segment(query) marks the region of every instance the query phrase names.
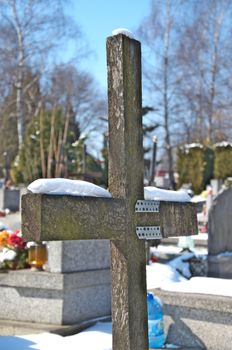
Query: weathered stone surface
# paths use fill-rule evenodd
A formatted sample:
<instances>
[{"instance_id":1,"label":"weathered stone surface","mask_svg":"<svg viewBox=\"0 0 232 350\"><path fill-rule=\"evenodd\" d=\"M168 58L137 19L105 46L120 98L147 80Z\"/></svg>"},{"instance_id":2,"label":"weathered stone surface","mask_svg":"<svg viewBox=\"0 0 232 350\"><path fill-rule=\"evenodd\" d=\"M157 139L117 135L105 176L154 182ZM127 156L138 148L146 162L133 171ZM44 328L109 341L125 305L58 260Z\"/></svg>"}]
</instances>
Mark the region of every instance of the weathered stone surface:
<instances>
[{"instance_id":1,"label":"weathered stone surface","mask_svg":"<svg viewBox=\"0 0 232 350\"><path fill-rule=\"evenodd\" d=\"M156 289L157 290L153 290L154 294L160 297L164 305L164 315L165 333L167 337L167 342L177 345L184 349L194 348L195 349L216 349L231 350L232 335L232 299L228 297L209 295L196 294L173 292L169 292Z\"/></svg>"},{"instance_id":2,"label":"weathered stone surface","mask_svg":"<svg viewBox=\"0 0 232 350\"><path fill-rule=\"evenodd\" d=\"M22 208L24 214L22 220L22 227L24 239L40 241L45 240L67 240L94 239L98 238L103 239L124 239L126 232L125 226L129 217L126 217L127 204L125 200L121 199L87 198L81 197L46 195L30 194L22 195ZM149 226L156 225L160 226L163 237L182 236L193 235L198 233L196 211L195 204L189 203L167 202L160 202L160 213L136 213L134 219L135 225L142 226ZM132 202L130 205L131 214L134 218L135 207Z\"/></svg>"},{"instance_id":3,"label":"weathered stone surface","mask_svg":"<svg viewBox=\"0 0 232 350\"><path fill-rule=\"evenodd\" d=\"M34 334L46 332L53 332L51 333L67 331L67 328L70 328L75 326L60 325L58 326L56 325L47 324L39 323L41 324L31 322L23 321L8 320L4 319L5 320L0 320L0 336L13 336L17 335Z\"/></svg>"},{"instance_id":4,"label":"weathered stone surface","mask_svg":"<svg viewBox=\"0 0 232 350\"><path fill-rule=\"evenodd\" d=\"M228 188L221 191L215 198L211 207L209 214L209 224L208 251L209 255L216 255L223 252L228 251L232 251L232 214L231 216L232 210L232 188Z\"/></svg>"},{"instance_id":5,"label":"weathered stone surface","mask_svg":"<svg viewBox=\"0 0 232 350\"><path fill-rule=\"evenodd\" d=\"M112 298L113 342L113 349L120 350L130 349L137 350L144 350L148 348L147 337L146 274L145 268L146 262L144 241L139 241L135 234L135 204L137 199L143 199L143 159L142 136L141 93L141 52L140 43L122 35L118 35L107 39L108 88L109 114L109 189L113 197L125 199L127 203L127 217L124 223L126 229L124 241L115 240L111 241Z\"/></svg>"},{"instance_id":6,"label":"weathered stone surface","mask_svg":"<svg viewBox=\"0 0 232 350\"><path fill-rule=\"evenodd\" d=\"M232 212L232 188L226 188L219 192L219 193L214 199L211 208L209 212L208 231L208 276L212 277L227 278L232 278L232 256L217 256L220 254L226 252L232 252L232 215L229 214Z\"/></svg>"},{"instance_id":7,"label":"weathered stone surface","mask_svg":"<svg viewBox=\"0 0 232 350\"><path fill-rule=\"evenodd\" d=\"M140 43L122 35L107 38L107 55L108 77L108 100L109 122L109 187L111 192L115 198L126 198L131 200L134 208L134 198L143 198L143 152L142 141L143 139L141 109L142 105L141 82L141 50Z\"/></svg>"},{"instance_id":8,"label":"weathered stone surface","mask_svg":"<svg viewBox=\"0 0 232 350\"><path fill-rule=\"evenodd\" d=\"M115 236L119 238L123 235L125 228L124 224L126 215L125 206L125 201L118 199L87 197L65 196L56 196L40 194L28 194L22 196L22 228L24 239L29 241L58 240L103 239L110 239Z\"/></svg>"},{"instance_id":9,"label":"weathered stone surface","mask_svg":"<svg viewBox=\"0 0 232 350\"><path fill-rule=\"evenodd\" d=\"M60 324L72 324L100 316L110 315L111 311L111 288L110 269L106 270L90 271L64 274L41 272L33 272L29 270L13 271L6 273L0 273L0 318L10 320L29 321L39 323Z\"/></svg>"},{"instance_id":10,"label":"weathered stone surface","mask_svg":"<svg viewBox=\"0 0 232 350\"><path fill-rule=\"evenodd\" d=\"M145 213L136 213L136 222L138 226L160 226L162 237L169 237L184 236L195 235L198 233L197 218L196 205L193 203L170 202L162 201L161 200L159 208L159 213L151 213L153 212Z\"/></svg>"},{"instance_id":11,"label":"weathered stone surface","mask_svg":"<svg viewBox=\"0 0 232 350\"><path fill-rule=\"evenodd\" d=\"M221 278L232 279L232 256L208 256L208 276L211 277L217 277Z\"/></svg>"},{"instance_id":12,"label":"weathered stone surface","mask_svg":"<svg viewBox=\"0 0 232 350\"><path fill-rule=\"evenodd\" d=\"M103 240L81 240L77 241L50 241L48 245L49 247L48 264L48 268L50 272L54 272L58 273L61 272L66 273L72 272L93 270L106 269L110 269L110 256L109 241Z\"/></svg>"}]
</instances>

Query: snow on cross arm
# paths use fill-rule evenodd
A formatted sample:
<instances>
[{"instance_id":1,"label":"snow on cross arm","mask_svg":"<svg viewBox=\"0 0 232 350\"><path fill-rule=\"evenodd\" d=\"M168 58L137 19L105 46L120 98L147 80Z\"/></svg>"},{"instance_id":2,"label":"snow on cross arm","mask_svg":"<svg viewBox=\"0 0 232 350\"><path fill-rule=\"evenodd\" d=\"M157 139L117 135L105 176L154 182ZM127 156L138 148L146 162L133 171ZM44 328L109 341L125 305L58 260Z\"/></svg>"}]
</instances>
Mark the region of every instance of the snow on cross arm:
<instances>
[{"instance_id":1,"label":"snow on cross arm","mask_svg":"<svg viewBox=\"0 0 232 350\"><path fill-rule=\"evenodd\" d=\"M148 186L144 188L144 196L145 200L156 200L163 201L182 202L190 202L191 200L190 196L188 195L186 191L182 190L174 191L170 190L166 190L151 186Z\"/></svg>"},{"instance_id":2,"label":"snow on cross arm","mask_svg":"<svg viewBox=\"0 0 232 350\"><path fill-rule=\"evenodd\" d=\"M86 181L78 180L74 180L62 178L58 178L48 179L42 178L44 179L38 179L31 183L27 188L30 192L35 193L47 194L56 195L66 195L79 196L102 197L111 198L112 196L110 192L101 187Z\"/></svg>"},{"instance_id":3,"label":"snow on cross arm","mask_svg":"<svg viewBox=\"0 0 232 350\"><path fill-rule=\"evenodd\" d=\"M30 192L35 193L58 195L86 196L97 197L105 197L110 198L112 197L111 193L107 190L101 187L86 181L78 180L74 180L62 178L56 178L48 179L44 178L42 179L38 179L34 181L27 187ZM162 201L183 202L189 202L192 200L186 192L181 190L177 191L166 190L157 188L152 186L144 187L144 198L147 200L158 200Z\"/></svg>"}]
</instances>

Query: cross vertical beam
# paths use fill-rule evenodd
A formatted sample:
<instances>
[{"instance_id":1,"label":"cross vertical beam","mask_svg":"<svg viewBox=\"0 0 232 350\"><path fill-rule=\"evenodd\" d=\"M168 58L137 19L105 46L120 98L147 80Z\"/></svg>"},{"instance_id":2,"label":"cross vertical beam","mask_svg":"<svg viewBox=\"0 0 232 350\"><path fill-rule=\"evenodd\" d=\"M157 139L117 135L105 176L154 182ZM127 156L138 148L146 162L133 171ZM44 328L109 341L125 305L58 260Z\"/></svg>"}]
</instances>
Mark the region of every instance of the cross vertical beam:
<instances>
[{"instance_id":1,"label":"cross vertical beam","mask_svg":"<svg viewBox=\"0 0 232 350\"><path fill-rule=\"evenodd\" d=\"M113 350L144 350L148 348L147 331L146 275L146 266L145 245L144 241L138 240L136 235L135 208L136 199L143 199L143 168L142 126L141 67L141 50L140 43L123 35L119 35L107 38L108 93L109 135L109 189L114 198L122 198L126 200L127 212L127 219L124 240L111 240L112 299L113 343Z\"/></svg>"}]
</instances>

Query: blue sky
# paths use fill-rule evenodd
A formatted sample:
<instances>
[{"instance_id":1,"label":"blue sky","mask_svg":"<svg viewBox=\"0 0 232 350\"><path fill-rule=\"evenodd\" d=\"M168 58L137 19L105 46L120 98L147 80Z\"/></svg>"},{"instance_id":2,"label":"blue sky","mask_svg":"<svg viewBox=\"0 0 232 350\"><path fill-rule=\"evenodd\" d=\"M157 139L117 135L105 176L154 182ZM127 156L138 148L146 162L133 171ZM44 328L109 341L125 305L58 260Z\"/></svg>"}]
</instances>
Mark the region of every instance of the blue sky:
<instances>
[{"instance_id":1,"label":"blue sky","mask_svg":"<svg viewBox=\"0 0 232 350\"><path fill-rule=\"evenodd\" d=\"M106 50L105 48L106 38L111 35L113 29L121 27L126 28L133 32L137 29L144 17L148 15L150 6L150 0L119 0L115 1L111 0L92 0L91 2L87 0L73 0L72 15L80 26L90 46L94 53L91 60L88 61L88 69L96 78L102 88L106 88L107 84L106 71Z\"/></svg>"}]
</instances>

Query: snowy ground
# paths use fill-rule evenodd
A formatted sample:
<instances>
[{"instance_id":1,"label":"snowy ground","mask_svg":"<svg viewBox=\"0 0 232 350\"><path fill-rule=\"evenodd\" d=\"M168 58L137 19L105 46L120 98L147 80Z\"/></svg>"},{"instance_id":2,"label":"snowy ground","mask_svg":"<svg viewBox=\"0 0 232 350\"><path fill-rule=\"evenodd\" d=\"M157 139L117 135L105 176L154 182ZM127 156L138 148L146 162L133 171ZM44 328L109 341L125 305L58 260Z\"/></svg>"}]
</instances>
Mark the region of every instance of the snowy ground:
<instances>
[{"instance_id":1,"label":"snowy ground","mask_svg":"<svg viewBox=\"0 0 232 350\"><path fill-rule=\"evenodd\" d=\"M75 335L64 337L54 334L50 333L46 333L18 336L4 336L0 337L0 350L30 350L34 349L41 350L48 350L52 349L57 350L112 350L112 327L111 323L99 323L92 327L87 330Z\"/></svg>"},{"instance_id":2,"label":"snowy ground","mask_svg":"<svg viewBox=\"0 0 232 350\"><path fill-rule=\"evenodd\" d=\"M168 291L188 293L217 295L232 297L232 279L224 279L204 277L193 277L189 279L180 274L177 270L181 271L185 276L190 276L189 267L188 263L183 261L183 259L190 257L192 253L187 253L179 258L172 260L169 264L165 264L155 263L147 267L147 288L150 289L160 288L160 289Z\"/></svg>"}]
</instances>

